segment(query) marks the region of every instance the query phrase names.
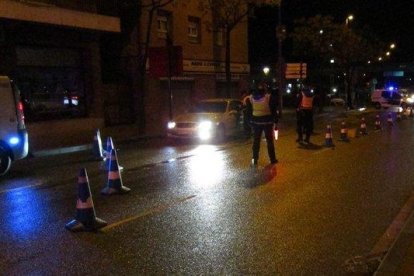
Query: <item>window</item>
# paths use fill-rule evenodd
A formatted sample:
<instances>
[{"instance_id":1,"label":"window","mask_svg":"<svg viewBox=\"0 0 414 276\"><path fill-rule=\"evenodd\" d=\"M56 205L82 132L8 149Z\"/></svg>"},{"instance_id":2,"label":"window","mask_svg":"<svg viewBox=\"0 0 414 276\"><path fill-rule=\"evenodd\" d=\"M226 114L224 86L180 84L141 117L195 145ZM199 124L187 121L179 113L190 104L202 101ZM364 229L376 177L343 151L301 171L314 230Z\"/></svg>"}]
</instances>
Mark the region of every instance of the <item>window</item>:
<instances>
[{"instance_id":1,"label":"window","mask_svg":"<svg viewBox=\"0 0 414 276\"><path fill-rule=\"evenodd\" d=\"M223 42L224 38L223 40L224 31L223 33L223 28L218 28L214 33L214 42L215 46L221 46L219 47L223 46L224 43Z\"/></svg>"},{"instance_id":2,"label":"window","mask_svg":"<svg viewBox=\"0 0 414 276\"><path fill-rule=\"evenodd\" d=\"M157 23L158 37L161 38L166 39L170 28L171 14L170 12L163 10L158 10L157 15Z\"/></svg>"},{"instance_id":3,"label":"window","mask_svg":"<svg viewBox=\"0 0 414 276\"><path fill-rule=\"evenodd\" d=\"M188 38L189 42L194 43L199 43L201 42L200 25L200 18L189 16L188 19Z\"/></svg>"}]
</instances>

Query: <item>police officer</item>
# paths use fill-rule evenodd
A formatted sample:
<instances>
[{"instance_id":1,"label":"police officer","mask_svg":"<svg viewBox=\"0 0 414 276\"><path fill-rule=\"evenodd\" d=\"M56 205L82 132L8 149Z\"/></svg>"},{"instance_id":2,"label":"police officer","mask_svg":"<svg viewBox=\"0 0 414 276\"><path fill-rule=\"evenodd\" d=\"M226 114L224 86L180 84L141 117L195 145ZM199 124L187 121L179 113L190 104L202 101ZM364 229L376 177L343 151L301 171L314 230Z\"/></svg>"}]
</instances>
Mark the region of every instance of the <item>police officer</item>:
<instances>
[{"instance_id":1,"label":"police officer","mask_svg":"<svg viewBox=\"0 0 414 276\"><path fill-rule=\"evenodd\" d=\"M252 149L253 154L252 163L253 166L257 166L259 157L260 144L262 132L264 132L266 140L269 159L271 164L275 164L279 161L276 158L274 142L273 140L274 136L274 127L278 121L276 97L273 96L268 93L266 84L261 83L246 100L247 112L251 118L254 139Z\"/></svg>"},{"instance_id":2,"label":"police officer","mask_svg":"<svg viewBox=\"0 0 414 276\"><path fill-rule=\"evenodd\" d=\"M311 89L303 89L297 96L297 110L296 108L297 116L297 131L298 137L296 141L299 143L307 145L310 143L310 137L313 132L313 102L314 96ZM303 139L303 135L305 135L305 139Z\"/></svg>"}]
</instances>

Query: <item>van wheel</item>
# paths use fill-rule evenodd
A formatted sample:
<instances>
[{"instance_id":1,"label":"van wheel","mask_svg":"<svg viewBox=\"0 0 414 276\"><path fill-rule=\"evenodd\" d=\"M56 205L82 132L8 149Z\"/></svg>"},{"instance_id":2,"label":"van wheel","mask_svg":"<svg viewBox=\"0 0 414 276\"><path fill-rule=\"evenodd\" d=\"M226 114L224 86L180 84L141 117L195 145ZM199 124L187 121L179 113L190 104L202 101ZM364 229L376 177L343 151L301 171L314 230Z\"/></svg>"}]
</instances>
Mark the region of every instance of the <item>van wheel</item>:
<instances>
[{"instance_id":1,"label":"van wheel","mask_svg":"<svg viewBox=\"0 0 414 276\"><path fill-rule=\"evenodd\" d=\"M381 104L377 102L375 104L375 108L378 109L382 108L381 107Z\"/></svg>"},{"instance_id":2,"label":"van wheel","mask_svg":"<svg viewBox=\"0 0 414 276\"><path fill-rule=\"evenodd\" d=\"M0 146L0 176L1 176L7 173L10 168L11 164L11 158L7 152L4 148Z\"/></svg>"}]
</instances>

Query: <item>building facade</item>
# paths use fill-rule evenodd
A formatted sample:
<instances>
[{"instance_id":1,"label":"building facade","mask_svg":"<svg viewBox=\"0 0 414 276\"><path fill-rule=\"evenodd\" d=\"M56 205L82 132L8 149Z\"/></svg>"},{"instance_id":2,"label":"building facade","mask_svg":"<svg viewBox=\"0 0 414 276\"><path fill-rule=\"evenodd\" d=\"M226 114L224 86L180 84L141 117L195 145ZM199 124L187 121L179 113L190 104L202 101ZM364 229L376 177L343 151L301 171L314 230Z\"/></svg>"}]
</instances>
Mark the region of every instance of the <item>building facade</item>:
<instances>
[{"instance_id":1,"label":"building facade","mask_svg":"<svg viewBox=\"0 0 414 276\"><path fill-rule=\"evenodd\" d=\"M45 137L56 131L57 135L76 136L80 132L88 132L92 135L96 129L111 125L136 123L137 119L138 89L136 83L137 65L143 56L143 46L146 42L149 13L145 3L152 1L82 0L1 0L0 5L0 75L7 75L14 79L20 89L25 108L28 129ZM156 76L150 75L152 57L146 62L145 103L146 128L142 134L164 134L166 124L171 116L182 112L194 101L200 99L225 96L225 78L224 74L225 46L223 31L213 27L211 12L200 10L198 0L178 0L154 10L150 26L149 49L166 47L169 37L172 45L182 48L182 72L169 78L163 75ZM249 73L247 35L247 22L240 22L232 32L231 45L232 96L237 97L242 90L247 89L247 77Z\"/></svg>"},{"instance_id":2,"label":"building facade","mask_svg":"<svg viewBox=\"0 0 414 276\"><path fill-rule=\"evenodd\" d=\"M148 91L146 108L147 116L147 129L149 133L161 131L152 128L162 125L164 131L171 112L173 116L185 111L191 103L200 99L230 96L240 98L242 91L248 89L248 77L250 70L248 62L248 55L247 18L239 23L231 32L230 54L232 79L231 95L227 95L225 77L225 39L224 30L214 27L212 13L207 9L200 9L200 0L183 1L177 0L172 3L160 8L154 13L150 31L150 47L167 47L169 38L171 45L180 47L182 51L182 74L173 75L171 85L168 82L168 75L156 77L148 75L147 87ZM143 11L140 23L140 45L145 44L149 13ZM153 60L150 54L147 67L150 72ZM172 111L169 107L170 99L172 95Z\"/></svg>"}]
</instances>

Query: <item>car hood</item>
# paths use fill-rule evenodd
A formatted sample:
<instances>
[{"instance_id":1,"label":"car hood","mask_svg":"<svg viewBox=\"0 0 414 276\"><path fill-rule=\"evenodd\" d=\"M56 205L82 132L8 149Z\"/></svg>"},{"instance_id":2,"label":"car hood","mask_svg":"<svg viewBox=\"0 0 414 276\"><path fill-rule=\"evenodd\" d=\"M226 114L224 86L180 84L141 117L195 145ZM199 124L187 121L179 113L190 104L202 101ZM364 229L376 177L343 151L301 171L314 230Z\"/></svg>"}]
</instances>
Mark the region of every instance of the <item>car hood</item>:
<instances>
[{"instance_id":1,"label":"car hood","mask_svg":"<svg viewBox=\"0 0 414 276\"><path fill-rule=\"evenodd\" d=\"M206 120L211 120L209 121L217 122L221 119L223 115L219 113L185 113L187 114L182 114L177 116L175 120L175 122L198 122Z\"/></svg>"}]
</instances>

